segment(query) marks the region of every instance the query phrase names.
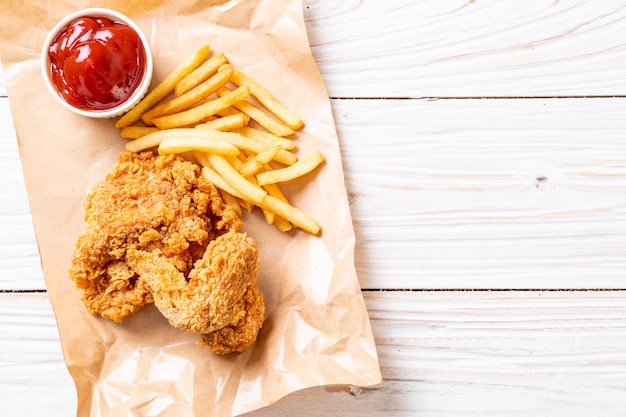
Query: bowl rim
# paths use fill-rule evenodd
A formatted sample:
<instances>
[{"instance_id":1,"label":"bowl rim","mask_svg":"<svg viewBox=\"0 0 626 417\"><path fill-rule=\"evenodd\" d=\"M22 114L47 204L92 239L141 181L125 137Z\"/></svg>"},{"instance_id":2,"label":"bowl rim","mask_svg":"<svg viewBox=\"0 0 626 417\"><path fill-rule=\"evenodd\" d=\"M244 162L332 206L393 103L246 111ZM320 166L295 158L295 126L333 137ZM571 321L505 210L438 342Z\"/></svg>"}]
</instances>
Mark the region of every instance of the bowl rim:
<instances>
[{"instance_id":1,"label":"bowl rim","mask_svg":"<svg viewBox=\"0 0 626 417\"><path fill-rule=\"evenodd\" d=\"M66 108L77 114L93 118L107 118L119 116L131 109L141 100L148 90L152 80L153 70L153 58L151 52L149 41L140 28L132 19L118 11L112 9L97 7L91 7L78 10L69 14L55 24L49 32L44 41L41 51L41 70L45 85L50 92L61 105ZM126 24L136 32L144 48L146 59L146 63L142 82L128 100L118 106L104 110L85 110L73 106L63 99L51 78L49 70L50 62L48 54L49 47L60 31L64 29L72 20L84 16L108 17L113 20L120 21Z\"/></svg>"}]
</instances>

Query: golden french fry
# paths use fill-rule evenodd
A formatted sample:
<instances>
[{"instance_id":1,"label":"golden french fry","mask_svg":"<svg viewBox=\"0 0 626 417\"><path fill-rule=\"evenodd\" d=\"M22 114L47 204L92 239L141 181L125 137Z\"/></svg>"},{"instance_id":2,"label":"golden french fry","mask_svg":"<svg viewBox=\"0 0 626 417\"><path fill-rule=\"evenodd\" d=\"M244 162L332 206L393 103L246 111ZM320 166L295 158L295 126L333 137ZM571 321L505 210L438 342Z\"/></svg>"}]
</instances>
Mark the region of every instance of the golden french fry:
<instances>
[{"instance_id":1,"label":"golden french fry","mask_svg":"<svg viewBox=\"0 0 626 417\"><path fill-rule=\"evenodd\" d=\"M280 145L275 145L273 146L269 146L264 149L260 152L253 156L244 163L239 169L243 176L247 176L256 174L263 166L276 157L276 156L281 149Z\"/></svg>"},{"instance_id":2,"label":"golden french fry","mask_svg":"<svg viewBox=\"0 0 626 417\"><path fill-rule=\"evenodd\" d=\"M209 129L223 131L231 131L238 128L244 127L246 123L246 117L243 113L239 113L223 117L221 117L196 125L195 128Z\"/></svg>"},{"instance_id":3,"label":"golden french fry","mask_svg":"<svg viewBox=\"0 0 626 417\"><path fill-rule=\"evenodd\" d=\"M131 125L132 126L127 126L121 129L120 134L122 138L129 139L136 139L146 135L160 130L155 127L137 126Z\"/></svg>"},{"instance_id":4,"label":"golden french fry","mask_svg":"<svg viewBox=\"0 0 626 417\"><path fill-rule=\"evenodd\" d=\"M274 119L259 108L246 101L241 101L233 104L234 107L246 114L270 132L278 136L288 136L294 133L292 129L286 125ZM230 91L228 88L222 87L217 91L220 96L228 95ZM246 84L237 88L245 87L249 88Z\"/></svg>"},{"instance_id":5,"label":"golden french fry","mask_svg":"<svg viewBox=\"0 0 626 417\"><path fill-rule=\"evenodd\" d=\"M264 189L259 186L254 184L242 176L228 161L224 156L210 154L206 154L206 159L212 168L207 165L202 168L202 174L205 179L214 183L216 187L224 189L232 194L256 205L263 209L270 211L281 217L300 228L314 235L318 234L320 230L319 224L310 216L286 202L278 198L268 194Z\"/></svg>"},{"instance_id":6,"label":"golden french fry","mask_svg":"<svg viewBox=\"0 0 626 417\"><path fill-rule=\"evenodd\" d=\"M208 158L208 154L207 154L203 152L196 151L192 151L192 154L198 164L203 167L207 167L211 168L210 162L209 162ZM229 193L231 192L227 190ZM212 182L214 181L209 181Z\"/></svg>"},{"instance_id":7,"label":"golden french fry","mask_svg":"<svg viewBox=\"0 0 626 417\"><path fill-rule=\"evenodd\" d=\"M282 232L286 232L291 231L292 227L291 223L282 217L278 215L275 214L274 223L275 226Z\"/></svg>"},{"instance_id":8,"label":"golden french fry","mask_svg":"<svg viewBox=\"0 0 626 417\"><path fill-rule=\"evenodd\" d=\"M115 125L118 129L129 125L140 119L141 115L150 109L173 91L176 84L195 69L206 57L210 50L209 45L205 45L197 51L180 65L139 102L136 106L122 116Z\"/></svg>"},{"instance_id":9,"label":"golden french fry","mask_svg":"<svg viewBox=\"0 0 626 417\"><path fill-rule=\"evenodd\" d=\"M270 133L247 126L232 130L242 135L249 138L258 140L268 144L279 144L283 149L287 150L291 150L295 148L295 143L293 140L277 136Z\"/></svg>"},{"instance_id":10,"label":"golden french fry","mask_svg":"<svg viewBox=\"0 0 626 417\"><path fill-rule=\"evenodd\" d=\"M270 195L266 195L260 204L256 204L263 208L269 210L282 217L294 225L316 236L320 231L320 227L316 220L290 204Z\"/></svg>"},{"instance_id":11,"label":"golden french fry","mask_svg":"<svg viewBox=\"0 0 626 417\"><path fill-rule=\"evenodd\" d=\"M134 152L138 152L152 148L158 146L162 140L161 132L165 132L166 131L159 131L145 135L141 137L126 143L125 147L127 151Z\"/></svg>"},{"instance_id":12,"label":"golden french fry","mask_svg":"<svg viewBox=\"0 0 626 417\"><path fill-rule=\"evenodd\" d=\"M273 196L267 194L265 190L247 180L222 156L210 154L208 157L211 164L217 173L221 175L236 192L242 195L245 200L249 201L263 209L271 211L287 220L298 227L314 235L318 234L320 230L319 224L313 218L291 205Z\"/></svg>"},{"instance_id":13,"label":"golden french fry","mask_svg":"<svg viewBox=\"0 0 626 417\"><path fill-rule=\"evenodd\" d=\"M249 151L257 154L264 150L267 146L266 144L246 137L236 133L230 132L224 132L210 129L182 128L178 128L177 131L186 130L190 130L200 132L195 136L200 137L220 139L230 143L242 150ZM283 149L280 149L273 159L285 165L291 165L297 161L296 155Z\"/></svg>"},{"instance_id":14,"label":"golden french fry","mask_svg":"<svg viewBox=\"0 0 626 417\"><path fill-rule=\"evenodd\" d=\"M267 184L262 187L268 194L281 200L286 203L290 203L289 202L282 192L281 188L276 184ZM293 226L289 222L279 215L275 214L274 219L274 223L277 228L281 231L285 232L291 230Z\"/></svg>"},{"instance_id":15,"label":"golden french fry","mask_svg":"<svg viewBox=\"0 0 626 417\"><path fill-rule=\"evenodd\" d=\"M222 87L228 82L234 71L231 65L226 64L224 70L217 73L205 81L183 94L171 100L161 104L153 108L146 112L141 116L141 120L147 125L152 125L152 120L159 117L179 112L188 108L202 100L208 97Z\"/></svg>"},{"instance_id":16,"label":"golden french fry","mask_svg":"<svg viewBox=\"0 0 626 417\"><path fill-rule=\"evenodd\" d=\"M244 164L243 160L244 152L242 152L237 156L225 156L225 159L239 172L241 172L241 168ZM265 209L261 209L266 220L271 224L273 221L273 215L269 213ZM245 176L244 178L255 186L259 186L258 182L254 176ZM246 206L249 212L253 211L254 205L249 201L244 199L242 205Z\"/></svg>"},{"instance_id":17,"label":"golden french fry","mask_svg":"<svg viewBox=\"0 0 626 417\"><path fill-rule=\"evenodd\" d=\"M211 154L208 157L210 163L217 173L221 175L232 188L246 200L260 206L267 194L261 187L252 183L246 179L229 163L227 159L222 156Z\"/></svg>"},{"instance_id":18,"label":"golden french fry","mask_svg":"<svg viewBox=\"0 0 626 417\"><path fill-rule=\"evenodd\" d=\"M312 171L324 161L324 156L318 151L317 151L298 161L292 165L284 168L262 172L257 175L257 179L260 185L262 185L287 181L300 177Z\"/></svg>"},{"instance_id":19,"label":"golden french fry","mask_svg":"<svg viewBox=\"0 0 626 417\"><path fill-rule=\"evenodd\" d=\"M297 145L287 137L303 125L303 121L291 112L262 85L229 65L224 54L219 54L200 65L210 50L206 45L161 82L146 98L140 108L130 115L124 115L115 126L122 127L121 136L131 139L126 145L126 150L134 152L157 147L160 154L189 152L202 167L202 177L216 186L225 203L233 207L240 216L243 208L251 212L256 205L260 208L267 223L274 224L281 232L290 230L295 226L317 236L321 231L317 221L289 203L278 184L301 176L313 170L325 160L319 151L299 161L294 153L290 152ZM154 123L157 127L131 126L139 118L146 124ZM287 168L275 169L268 164L272 160L285 164ZM178 97L158 105L172 90ZM251 118L266 130L255 129L248 126ZM225 86L230 81L238 87L232 91ZM206 100L216 91L218 98ZM246 101L252 94L257 101Z\"/></svg>"},{"instance_id":20,"label":"golden french fry","mask_svg":"<svg viewBox=\"0 0 626 417\"><path fill-rule=\"evenodd\" d=\"M214 115L219 111L234 105L234 104L243 100L249 96L249 89L246 85L226 94L218 98L184 111L153 119L153 123L158 127L162 129L169 129L177 127L186 126L199 122L208 117Z\"/></svg>"},{"instance_id":21,"label":"golden french fry","mask_svg":"<svg viewBox=\"0 0 626 417\"><path fill-rule=\"evenodd\" d=\"M240 206L239 201L236 197L229 193L224 190L218 188L218 192L219 191L221 196L225 203L226 204L233 208L239 217L241 217L243 213L242 214L241 204Z\"/></svg>"},{"instance_id":22,"label":"golden french fry","mask_svg":"<svg viewBox=\"0 0 626 417\"><path fill-rule=\"evenodd\" d=\"M192 128L181 128L177 129L158 130L134 140L126 143L126 151L137 152L158 146L164 139L171 138L188 138L209 139L213 140L220 139L210 135L206 135L203 131Z\"/></svg>"},{"instance_id":23,"label":"golden french fry","mask_svg":"<svg viewBox=\"0 0 626 417\"><path fill-rule=\"evenodd\" d=\"M243 151L236 157L224 157L238 172L243 163L241 159L245 154L246 152L245 150L239 149ZM239 200L241 205L249 212L252 212L254 208L254 203L247 199L242 196ZM251 176L244 178L251 182L255 185L258 186L255 178Z\"/></svg>"},{"instance_id":24,"label":"golden french fry","mask_svg":"<svg viewBox=\"0 0 626 417\"><path fill-rule=\"evenodd\" d=\"M282 192L282 191L276 182L271 184L266 184L261 187L268 193L268 194L280 199L288 204L289 202Z\"/></svg>"},{"instance_id":25,"label":"golden french fry","mask_svg":"<svg viewBox=\"0 0 626 417\"><path fill-rule=\"evenodd\" d=\"M236 190L221 176L213 168L209 160L209 154L196 151L192 151L194 157L202 167L201 174L206 180L214 184L219 189L237 198L239 205L244 207L249 213L254 209L254 204L244 199L242 195Z\"/></svg>"},{"instance_id":26,"label":"golden french fry","mask_svg":"<svg viewBox=\"0 0 626 417\"><path fill-rule=\"evenodd\" d=\"M289 110L268 90L256 81L238 70L236 70L231 78L231 81L239 86L244 85L248 85L253 96L266 108L273 114L287 124L291 129L296 130L303 126L303 121L301 119Z\"/></svg>"},{"instance_id":27,"label":"golden french fry","mask_svg":"<svg viewBox=\"0 0 626 417\"><path fill-rule=\"evenodd\" d=\"M221 140L187 137L188 138L174 137L162 139L159 145L158 150L159 154L166 154L181 153L191 151L195 151L211 153L228 156L235 156L239 154L239 149L227 142Z\"/></svg>"},{"instance_id":28,"label":"golden french fry","mask_svg":"<svg viewBox=\"0 0 626 417\"><path fill-rule=\"evenodd\" d=\"M276 216L274 212L264 209L262 209L262 213L267 224L274 224Z\"/></svg>"},{"instance_id":29,"label":"golden french fry","mask_svg":"<svg viewBox=\"0 0 626 417\"><path fill-rule=\"evenodd\" d=\"M244 163L241 159L241 154L237 157L225 157L231 165L240 172L242 167ZM274 213L264 208L260 208L265 219L268 224L273 224L276 217ZM251 183L256 186L258 186L258 182L254 176L245 176L244 178ZM252 212L253 205L248 211Z\"/></svg>"},{"instance_id":30,"label":"golden french fry","mask_svg":"<svg viewBox=\"0 0 626 417\"><path fill-rule=\"evenodd\" d=\"M213 169L210 164L208 165L203 165L201 172L201 175L208 181L215 185L219 189L223 190L234 196L238 198L243 198L238 191L233 188L230 184Z\"/></svg>"},{"instance_id":31,"label":"golden french fry","mask_svg":"<svg viewBox=\"0 0 626 417\"><path fill-rule=\"evenodd\" d=\"M238 155L236 156L238 157L230 157L226 158L231 165L239 171L239 166L240 168L242 164L243 166L242 154Z\"/></svg>"},{"instance_id":32,"label":"golden french fry","mask_svg":"<svg viewBox=\"0 0 626 417\"><path fill-rule=\"evenodd\" d=\"M223 177L214 170L208 161L208 154L204 154L204 156L199 158L194 151L194 155L197 160L203 160L201 174L206 180L210 182L219 189L235 197L239 205L244 207L249 213L254 209L254 204L246 200L239 193L239 192L230 186Z\"/></svg>"},{"instance_id":33,"label":"golden french fry","mask_svg":"<svg viewBox=\"0 0 626 417\"><path fill-rule=\"evenodd\" d=\"M254 204L243 199L239 199L239 203L242 207L246 209L246 211L251 213L255 207Z\"/></svg>"},{"instance_id":34,"label":"golden french fry","mask_svg":"<svg viewBox=\"0 0 626 417\"><path fill-rule=\"evenodd\" d=\"M228 62L228 61L224 53L220 53L210 58L181 80L175 85L174 91L177 96L181 95L195 87L217 72L219 67Z\"/></svg>"},{"instance_id":35,"label":"golden french fry","mask_svg":"<svg viewBox=\"0 0 626 417\"><path fill-rule=\"evenodd\" d=\"M229 107L218 112L217 115L222 117L231 116L229 115L243 114L242 112L232 107ZM246 124L247 124L249 120L249 116L248 116L244 114L244 116L246 120Z\"/></svg>"}]
</instances>

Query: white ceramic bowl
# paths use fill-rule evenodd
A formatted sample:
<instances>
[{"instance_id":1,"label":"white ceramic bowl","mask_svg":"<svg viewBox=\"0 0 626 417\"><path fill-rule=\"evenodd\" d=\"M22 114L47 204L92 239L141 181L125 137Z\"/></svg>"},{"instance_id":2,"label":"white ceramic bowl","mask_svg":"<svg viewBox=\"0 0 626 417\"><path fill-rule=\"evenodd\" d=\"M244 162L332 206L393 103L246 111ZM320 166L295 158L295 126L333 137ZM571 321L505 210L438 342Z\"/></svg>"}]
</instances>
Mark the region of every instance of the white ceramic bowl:
<instances>
[{"instance_id":1,"label":"white ceramic bowl","mask_svg":"<svg viewBox=\"0 0 626 417\"><path fill-rule=\"evenodd\" d=\"M150 85L153 73L153 60L148 41L138 26L128 17L116 11L104 8L89 8L77 11L67 16L56 24L47 36L42 48L41 59L41 68L45 84L50 92L62 106L80 115L93 118L108 118L120 116L132 108L144 97L148 90ZM97 17L104 17L116 21L123 22L136 32L144 47L146 62L145 62L143 79L139 86L129 98L115 107L104 110L86 110L75 107L66 101L59 93L54 83L51 78L50 69L50 60L48 55L48 51L51 44L60 32L73 20L77 18L86 16Z\"/></svg>"}]
</instances>

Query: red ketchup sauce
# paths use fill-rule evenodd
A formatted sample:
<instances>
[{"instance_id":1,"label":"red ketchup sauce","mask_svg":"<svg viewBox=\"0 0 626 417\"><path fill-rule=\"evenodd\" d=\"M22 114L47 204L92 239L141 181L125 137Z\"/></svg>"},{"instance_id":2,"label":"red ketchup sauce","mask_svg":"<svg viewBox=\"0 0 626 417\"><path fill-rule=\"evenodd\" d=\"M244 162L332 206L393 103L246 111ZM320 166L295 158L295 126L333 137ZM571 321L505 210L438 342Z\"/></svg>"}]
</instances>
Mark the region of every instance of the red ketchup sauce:
<instances>
[{"instance_id":1,"label":"red ketchup sauce","mask_svg":"<svg viewBox=\"0 0 626 417\"><path fill-rule=\"evenodd\" d=\"M81 17L70 22L66 28L58 34L49 47L50 69L51 78L60 94L70 105L85 110L106 110L116 107L130 97L142 81L145 67L146 53L139 37L135 31L126 24L103 17Z\"/></svg>"}]
</instances>

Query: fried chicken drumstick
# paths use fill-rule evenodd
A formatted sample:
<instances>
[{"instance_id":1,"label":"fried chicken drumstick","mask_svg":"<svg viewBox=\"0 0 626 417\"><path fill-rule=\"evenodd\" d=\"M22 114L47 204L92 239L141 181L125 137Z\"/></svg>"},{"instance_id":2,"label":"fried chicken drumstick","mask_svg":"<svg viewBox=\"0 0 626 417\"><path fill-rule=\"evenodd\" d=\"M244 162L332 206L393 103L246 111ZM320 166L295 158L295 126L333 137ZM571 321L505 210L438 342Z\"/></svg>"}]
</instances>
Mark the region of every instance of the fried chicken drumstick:
<instances>
[{"instance_id":1,"label":"fried chicken drumstick","mask_svg":"<svg viewBox=\"0 0 626 417\"><path fill-rule=\"evenodd\" d=\"M216 188L201 177L199 167L177 155L154 155L151 151L138 154L124 152L105 180L95 186L87 196L84 233L79 237L71 262L70 276L83 292L82 299L89 311L118 322L128 315L153 302L171 324L187 331L201 334L203 343L213 351L222 354L244 350L254 343L264 320L264 301L256 281L259 260L255 243L249 236L237 231L242 222L234 210L224 203Z\"/></svg>"}]
</instances>

